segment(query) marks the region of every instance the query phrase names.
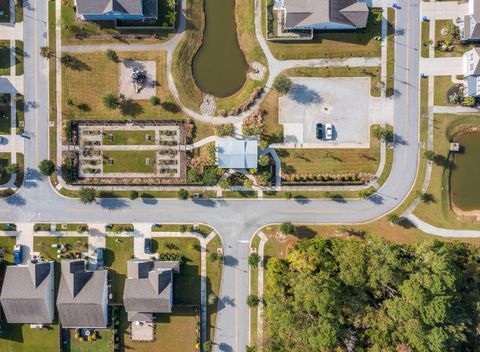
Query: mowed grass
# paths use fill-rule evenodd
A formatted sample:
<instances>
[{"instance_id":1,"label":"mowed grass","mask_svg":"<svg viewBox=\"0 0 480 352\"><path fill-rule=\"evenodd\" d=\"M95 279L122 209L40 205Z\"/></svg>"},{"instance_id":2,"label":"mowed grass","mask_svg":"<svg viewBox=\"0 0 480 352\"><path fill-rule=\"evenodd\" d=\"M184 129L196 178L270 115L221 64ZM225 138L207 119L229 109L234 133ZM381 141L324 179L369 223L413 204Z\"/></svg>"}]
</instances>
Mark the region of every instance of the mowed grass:
<instances>
[{"instance_id":1,"label":"mowed grass","mask_svg":"<svg viewBox=\"0 0 480 352\"><path fill-rule=\"evenodd\" d=\"M113 295L113 303L123 304L123 296L125 280L127 277L127 261L133 258L134 250L134 242L132 237L117 237L113 236L106 238L106 253L105 260L106 268L109 269L109 276L111 280L111 292Z\"/></svg>"},{"instance_id":2,"label":"mowed grass","mask_svg":"<svg viewBox=\"0 0 480 352\"><path fill-rule=\"evenodd\" d=\"M467 51L473 48L473 45L464 43L459 40L459 38L455 38L452 43L454 47L452 52L443 52L435 48L435 57L456 57L461 56ZM440 40L451 40L451 35L442 35L441 30L452 20L435 20L435 44Z\"/></svg>"},{"instance_id":3,"label":"mowed grass","mask_svg":"<svg viewBox=\"0 0 480 352\"><path fill-rule=\"evenodd\" d=\"M380 67L331 67L306 67L289 69L283 72L286 75L292 77L370 77L370 94L373 96L380 97L382 87L380 73Z\"/></svg>"},{"instance_id":4,"label":"mowed grass","mask_svg":"<svg viewBox=\"0 0 480 352\"><path fill-rule=\"evenodd\" d=\"M9 93L0 93L0 135L8 135L10 134L11 124L11 97Z\"/></svg>"},{"instance_id":5,"label":"mowed grass","mask_svg":"<svg viewBox=\"0 0 480 352\"><path fill-rule=\"evenodd\" d=\"M387 8L387 23L388 21L387 30L387 74L386 95L389 96L393 95L394 91L394 80L395 58L395 10L392 8Z\"/></svg>"},{"instance_id":6,"label":"mowed grass","mask_svg":"<svg viewBox=\"0 0 480 352\"><path fill-rule=\"evenodd\" d=\"M268 45L272 53L276 58L281 60L298 59L331 58L366 57L379 57L381 53L380 41L375 40L374 38L381 35L381 21L382 13L381 9L375 8L370 11L367 27L359 30L338 32L316 33L312 41L292 42L276 42L268 41ZM263 28L265 25L265 16L263 16ZM263 1L263 8L265 8L265 1Z\"/></svg>"},{"instance_id":7,"label":"mowed grass","mask_svg":"<svg viewBox=\"0 0 480 352\"><path fill-rule=\"evenodd\" d=\"M0 75L4 76L5 75L10 75L11 66L10 59L10 41L8 40L0 40Z\"/></svg>"},{"instance_id":8,"label":"mowed grass","mask_svg":"<svg viewBox=\"0 0 480 352\"><path fill-rule=\"evenodd\" d=\"M455 85L452 81L450 76L434 76L434 104L444 106L452 106L457 105L449 103L447 95L449 89Z\"/></svg>"},{"instance_id":9,"label":"mowed grass","mask_svg":"<svg viewBox=\"0 0 480 352\"><path fill-rule=\"evenodd\" d=\"M19 40L15 40L15 59L16 71L16 75L19 76L24 74L24 45L23 41Z\"/></svg>"},{"instance_id":10,"label":"mowed grass","mask_svg":"<svg viewBox=\"0 0 480 352\"><path fill-rule=\"evenodd\" d=\"M442 166L433 163L431 177L427 193L433 195L434 201L428 204L420 202L414 213L421 219L428 223L438 227L459 229L480 230L480 225L475 218L460 218L455 215L450 207L450 200L448 180L449 175L449 171ZM465 128L474 127L480 127L480 116L468 115L434 114L434 133L433 142L434 146L433 151L437 154L441 155L447 158L449 154L449 148L450 138L457 132Z\"/></svg>"},{"instance_id":11,"label":"mowed grass","mask_svg":"<svg viewBox=\"0 0 480 352\"><path fill-rule=\"evenodd\" d=\"M262 102L260 106L260 110L263 111L263 120L264 126L262 136L269 144L274 143L283 143L283 126L278 123L278 103L279 93L271 89L267 94L265 98Z\"/></svg>"},{"instance_id":12,"label":"mowed grass","mask_svg":"<svg viewBox=\"0 0 480 352\"><path fill-rule=\"evenodd\" d=\"M11 153L5 152L0 152L0 165L1 167L5 167L9 165L10 163L11 157ZM12 176L5 172L4 173L0 179L0 185L3 184L7 183L9 181L11 177Z\"/></svg>"},{"instance_id":13,"label":"mowed grass","mask_svg":"<svg viewBox=\"0 0 480 352\"><path fill-rule=\"evenodd\" d=\"M377 171L380 159L380 143L375 137L371 136L370 141L370 148L352 149L276 149L282 163L282 170L285 174L326 173L340 174L349 173L368 173L373 174Z\"/></svg>"},{"instance_id":14,"label":"mowed grass","mask_svg":"<svg viewBox=\"0 0 480 352\"><path fill-rule=\"evenodd\" d=\"M211 253L217 253L217 248L222 248L222 243L220 238L217 234L207 245L207 297L212 293L218 297L219 295L223 265L223 261L219 256L215 262L208 260L208 255ZM214 304L209 304L207 307L207 323L208 327L207 332L207 340L214 340L214 333L218 308L218 301Z\"/></svg>"},{"instance_id":15,"label":"mowed grass","mask_svg":"<svg viewBox=\"0 0 480 352\"><path fill-rule=\"evenodd\" d=\"M430 43L429 45L430 35L430 22L424 21L422 21L421 28L422 33L421 34L422 41L421 46L421 56L424 58L429 58L429 51Z\"/></svg>"},{"instance_id":16,"label":"mowed grass","mask_svg":"<svg viewBox=\"0 0 480 352\"><path fill-rule=\"evenodd\" d=\"M59 337L59 326L55 324L50 326L48 329L32 329L29 324L5 324L2 328L3 332L0 338L0 351L5 352L46 352L59 351L60 346L59 345L60 338Z\"/></svg>"},{"instance_id":17,"label":"mowed grass","mask_svg":"<svg viewBox=\"0 0 480 352\"><path fill-rule=\"evenodd\" d=\"M200 245L199 241L194 238L159 237L153 237L154 249L159 253L178 253L182 255L184 262L181 266L181 270L180 275L176 275L174 279L174 305L200 305L200 273L201 265L200 250L192 247L195 245Z\"/></svg>"},{"instance_id":18,"label":"mowed grass","mask_svg":"<svg viewBox=\"0 0 480 352\"><path fill-rule=\"evenodd\" d=\"M111 352L113 348L112 333L112 329L97 329L97 339L94 341L85 341L81 342L74 339L74 328L69 330L68 342L64 350L66 352Z\"/></svg>"},{"instance_id":19,"label":"mowed grass","mask_svg":"<svg viewBox=\"0 0 480 352\"><path fill-rule=\"evenodd\" d=\"M133 131L107 130L103 131L103 144L106 145L150 145L155 144L155 133L153 130ZM110 135L112 135L112 140L110 141L108 137ZM147 136L150 138L147 140Z\"/></svg>"},{"instance_id":20,"label":"mowed grass","mask_svg":"<svg viewBox=\"0 0 480 352\"><path fill-rule=\"evenodd\" d=\"M48 260L52 260L56 261L61 259L57 258L57 251L60 248L52 248L52 244L65 245L69 251L79 253L83 253L88 251L88 236L35 236L33 238L34 247L33 245L33 250L40 253L44 258Z\"/></svg>"},{"instance_id":21,"label":"mowed grass","mask_svg":"<svg viewBox=\"0 0 480 352\"><path fill-rule=\"evenodd\" d=\"M156 152L154 151L103 151L103 173L151 173L155 172ZM113 160L113 164L109 164L109 159ZM146 164L147 157L149 160L149 165Z\"/></svg>"},{"instance_id":22,"label":"mowed grass","mask_svg":"<svg viewBox=\"0 0 480 352\"><path fill-rule=\"evenodd\" d=\"M128 118L135 119L149 119L153 118L172 119L182 119L182 114L168 88L166 73L166 51L146 51L144 52L118 52L119 59L150 61L156 61L156 95L161 99L161 104L155 106L151 104L149 100L132 100L125 104L123 109L110 110L105 107L102 99L107 94L119 94L120 63L108 59L105 52L69 54L79 61L79 69L75 70L64 66L62 67L63 109L68 119L124 119ZM66 103L69 98L73 101L74 107ZM77 107L86 104L82 110Z\"/></svg>"},{"instance_id":23,"label":"mowed grass","mask_svg":"<svg viewBox=\"0 0 480 352\"><path fill-rule=\"evenodd\" d=\"M196 324L197 318L194 308L190 307L172 307L172 314L155 314L155 340L152 342L136 342L131 340L131 335L125 330L128 326L125 320L122 322L123 328L123 350L135 352L150 352L154 351L169 352L194 351L196 336ZM126 318L126 314L124 314L122 320Z\"/></svg>"}]
</instances>

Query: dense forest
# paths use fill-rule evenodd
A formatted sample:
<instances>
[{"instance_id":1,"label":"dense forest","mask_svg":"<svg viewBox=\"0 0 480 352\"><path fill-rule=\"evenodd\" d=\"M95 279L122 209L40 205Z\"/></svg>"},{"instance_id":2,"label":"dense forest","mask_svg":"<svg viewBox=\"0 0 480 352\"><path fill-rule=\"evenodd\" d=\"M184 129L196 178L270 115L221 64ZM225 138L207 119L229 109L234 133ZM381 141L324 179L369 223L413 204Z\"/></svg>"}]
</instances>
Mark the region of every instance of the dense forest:
<instances>
[{"instance_id":1,"label":"dense forest","mask_svg":"<svg viewBox=\"0 0 480 352\"><path fill-rule=\"evenodd\" d=\"M364 239L316 238L298 241L289 251L285 259L269 258L267 265L264 299L266 326L266 351L298 352L321 351L392 351L397 352L420 351L479 351L479 308L480 256L476 246L459 243L428 241L409 246L396 244L372 237Z\"/></svg>"}]
</instances>

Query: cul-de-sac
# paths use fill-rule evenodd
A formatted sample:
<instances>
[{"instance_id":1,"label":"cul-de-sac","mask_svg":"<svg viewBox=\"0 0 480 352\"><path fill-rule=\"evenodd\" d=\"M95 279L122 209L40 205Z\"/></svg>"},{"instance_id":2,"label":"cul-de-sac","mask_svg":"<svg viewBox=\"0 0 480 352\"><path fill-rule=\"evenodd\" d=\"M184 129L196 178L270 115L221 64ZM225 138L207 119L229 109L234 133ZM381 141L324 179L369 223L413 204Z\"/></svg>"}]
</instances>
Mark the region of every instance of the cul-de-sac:
<instances>
[{"instance_id":1,"label":"cul-de-sac","mask_svg":"<svg viewBox=\"0 0 480 352\"><path fill-rule=\"evenodd\" d=\"M0 0L0 352L479 352L480 319L480 0Z\"/></svg>"}]
</instances>

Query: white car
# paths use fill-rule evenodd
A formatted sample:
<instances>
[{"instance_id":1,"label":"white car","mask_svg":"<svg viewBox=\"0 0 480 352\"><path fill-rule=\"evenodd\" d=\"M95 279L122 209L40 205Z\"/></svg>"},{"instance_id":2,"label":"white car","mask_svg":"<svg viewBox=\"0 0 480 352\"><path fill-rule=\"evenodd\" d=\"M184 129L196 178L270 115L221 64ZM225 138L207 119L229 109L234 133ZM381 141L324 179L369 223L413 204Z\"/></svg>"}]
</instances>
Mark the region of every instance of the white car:
<instances>
[{"instance_id":1,"label":"white car","mask_svg":"<svg viewBox=\"0 0 480 352\"><path fill-rule=\"evenodd\" d=\"M328 123L326 123L325 126L325 139L327 140L331 140L333 137L333 128L332 124Z\"/></svg>"}]
</instances>

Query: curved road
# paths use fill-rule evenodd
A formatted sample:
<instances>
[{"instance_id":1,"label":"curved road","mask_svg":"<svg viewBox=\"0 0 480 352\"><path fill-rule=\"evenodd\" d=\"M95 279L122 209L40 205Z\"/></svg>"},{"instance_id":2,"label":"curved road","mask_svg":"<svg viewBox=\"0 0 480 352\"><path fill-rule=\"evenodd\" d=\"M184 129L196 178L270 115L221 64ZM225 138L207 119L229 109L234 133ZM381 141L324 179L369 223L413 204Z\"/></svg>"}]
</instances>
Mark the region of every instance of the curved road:
<instances>
[{"instance_id":1,"label":"curved road","mask_svg":"<svg viewBox=\"0 0 480 352\"><path fill-rule=\"evenodd\" d=\"M48 84L47 63L38 55L41 46L46 45L47 1L31 0L29 6L25 6L25 99L30 103L26 116L26 131L32 136L25 144L25 161L27 169L25 183L18 193L0 203L0 221L13 222L134 222L177 222L181 223L201 222L213 226L221 234L224 244L225 263L216 332L217 350L243 352L248 341L248 308L245 301L248 291L248 240L257 229L266 224L287 221L302 223L358 223L374 220L398 206L409 192L414 182L417 170L419 147L419 55L418 50L420 39L419 0L399 0L401 10L397 11L396 26L395 71L396 77L394 107L395 150L392 170L389 178L376 194L367 200L348 200L341 202L329 200L216 200L188 201L147 199L134 201L113 199L101 199L96 204L82 205L79 201L61 197L51 187L47 179L39 175L36 169L39 161L48 157Z\"/></svg>"}]
</instances>

